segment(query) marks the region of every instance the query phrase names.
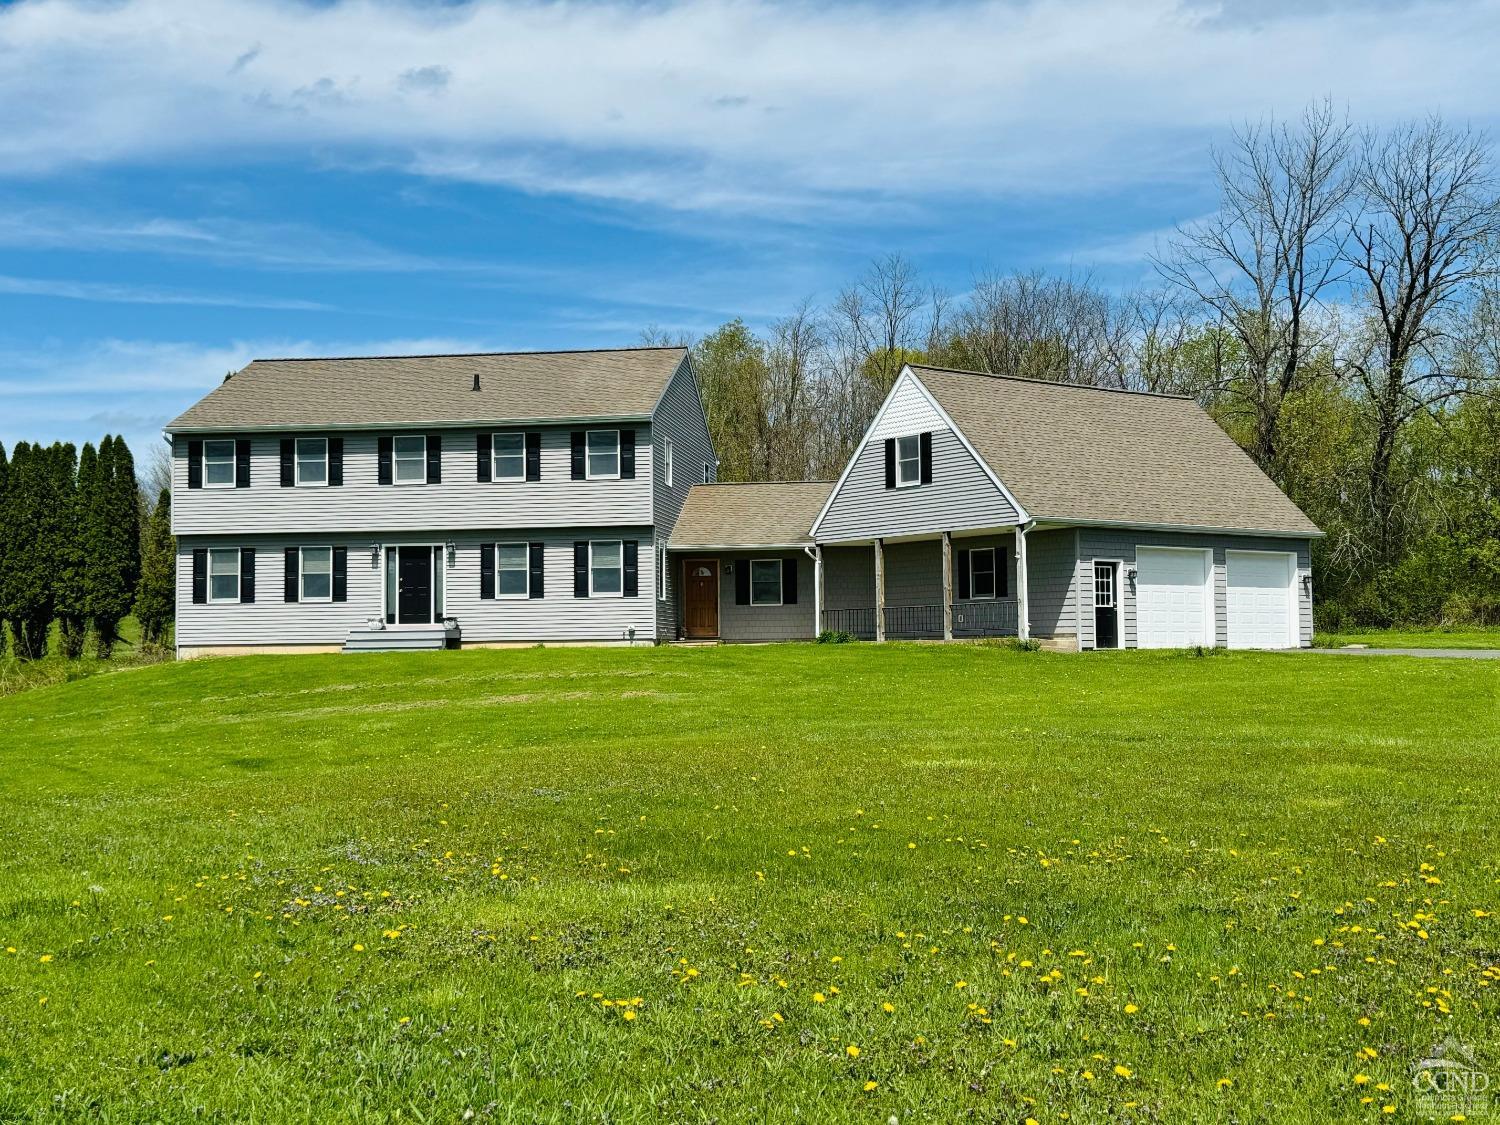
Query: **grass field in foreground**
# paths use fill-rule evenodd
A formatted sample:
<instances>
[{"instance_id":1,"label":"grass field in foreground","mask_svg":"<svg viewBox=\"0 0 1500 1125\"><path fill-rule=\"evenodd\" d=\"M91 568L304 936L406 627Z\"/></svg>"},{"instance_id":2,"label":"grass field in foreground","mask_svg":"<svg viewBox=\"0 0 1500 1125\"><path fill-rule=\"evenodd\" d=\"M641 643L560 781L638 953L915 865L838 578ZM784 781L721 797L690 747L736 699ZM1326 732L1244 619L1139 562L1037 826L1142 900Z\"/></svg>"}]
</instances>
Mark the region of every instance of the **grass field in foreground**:
<instances>
[{"instance_id":1,"label":"grass field in foreground","mask_svg":"<svg viewBox=\"0 0 1500 1125\"><path fill-rule=\"evenodd\" d=\"M1448 1034L1500 1073L1500 670L1487 663L1284 654L1018 653L994 647L848 645L238 658L152 666L0 699L0 1119L555 1121L1387 1121L1416 1120L1408 1068Z\"/></svg>"},{"instance_id":2,"label":"grass field in foreground","mask_svg":"<svg viewBox=\"0 0 1500 1125\"><path fill-rule=\"evenodd\" d=\"M1315 642L1318 646L1331 648L1354 644L1360 644L1382 648L1406 648L1500 649L1500 627L1470 626L1428 627L1399 627L1388 629L1358 629L1316 634Z\"/></svg>"}]
</instances>

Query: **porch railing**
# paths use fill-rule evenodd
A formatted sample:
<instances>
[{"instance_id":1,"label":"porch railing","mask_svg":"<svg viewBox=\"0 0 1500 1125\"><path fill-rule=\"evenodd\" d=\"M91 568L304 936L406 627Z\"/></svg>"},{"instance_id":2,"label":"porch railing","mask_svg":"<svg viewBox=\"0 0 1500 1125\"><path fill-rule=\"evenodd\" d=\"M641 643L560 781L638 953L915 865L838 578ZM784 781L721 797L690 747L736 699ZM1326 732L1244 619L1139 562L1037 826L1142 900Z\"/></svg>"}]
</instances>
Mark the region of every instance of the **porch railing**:
<instances>
[{"instance_id":1,"label":"porch railing","mask_svg":"<svg viewBox=\"0 0 1500 1125\"><path fill-rule=\"evenodd\" d=\"M1018 634L1018 606L1015 598L1002 598L955 603L953 607L953 630L955 637L1014 636Z\"/></svg>"},{"instance_id":2,"label":"porch railing","mask_svg":"<svg viewBox=\"0 0 1500 1125\"><path fill-rule=\"evenodd\" d=\"M822 629L832 632L849 634L861 639L874 640L876 633L874 607L847 609L824 609Z\"/></svg>"},{"instance_id":3,"label":"porch railing","mask_svg":"<svg viewBox=\"0 0 1500 1125\"><path fill-rule=\"evenodd\" d=\"M1018 632L1018 612L1016 599L1005 598L953 603L953 636L958 637L1016 636ZM885 636L890 639L935 639L943 637L943 608L941 604L908 606L887 606L884 610ZM875 639L876 610L873 606L824 610L822 629L846 633L864 639Z\"/></svg>"}]
</instances>

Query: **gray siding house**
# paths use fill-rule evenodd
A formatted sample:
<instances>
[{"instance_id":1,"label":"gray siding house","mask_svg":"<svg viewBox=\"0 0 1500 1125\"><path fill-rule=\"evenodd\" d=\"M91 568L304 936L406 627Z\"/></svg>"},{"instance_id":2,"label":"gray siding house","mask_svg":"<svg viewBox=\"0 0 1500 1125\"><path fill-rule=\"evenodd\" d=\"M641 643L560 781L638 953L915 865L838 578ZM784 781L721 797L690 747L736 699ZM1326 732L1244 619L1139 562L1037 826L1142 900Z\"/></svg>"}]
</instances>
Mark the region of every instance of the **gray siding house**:
<instances>
[{"instance_id":1,"label":"gray siding house","mask_svg":"<svg viewBox=\"0 0 1500 1125\"><path fill-rule=\"evenodd\" d=\"M1289 648L1312 643L1311 540L1322 534L1192 399L908 365L901 374L837 483L703 487L694 489L668 549L685 582L676 630L681 636L730 640L792 639L831 629L875 640L999 636L1034 637L1054 648L1178 647ZM795 603L776 591L792 580Z\"/></svg>"},{"instance_id":2,"label":"gray siding house","mask_svg":"<svg viewBox=\"0 0 1500 1125\"><path fill-rule=\"evenodd\" d=\"M691 363L684 348L584 352L254 361L167 426L173 459L174 531L178 538L177 642L180 655L548 642L652 642L674 618L664 548L690 488L714 477L716 463Z\"/></svg>"},{"instance_id":3,"label":"gray siding house","mask_svg":"<svg viewBox=\"0 0 1500 1125\"><path fill-rule=\"evenodd\" d=\"M609 351L254 361L170 424L178 552L177 640L181 656L244 651L354 650L536 643L746 642L812 639L825 629L877 640L1031 636L1056 649L1176 647L1289 648L1312 642L1310 542L1321 533L1193 400L907 365L837 481L721 484L691 361L683 348Z\"/></svg>"}]
</instances>

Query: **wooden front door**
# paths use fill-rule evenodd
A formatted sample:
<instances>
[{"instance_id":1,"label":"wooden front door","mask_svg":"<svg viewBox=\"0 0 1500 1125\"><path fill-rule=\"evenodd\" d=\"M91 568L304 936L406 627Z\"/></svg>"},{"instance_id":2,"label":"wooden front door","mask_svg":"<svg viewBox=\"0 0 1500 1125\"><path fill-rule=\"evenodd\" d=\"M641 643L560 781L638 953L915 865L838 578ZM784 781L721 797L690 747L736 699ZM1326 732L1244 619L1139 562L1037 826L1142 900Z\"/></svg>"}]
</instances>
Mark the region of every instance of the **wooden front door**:
<instances>
[{"instance_id":1,"label":"wooden front door","mask_svg":"<svg viewBox=\"0 0 1500 1125\"><path fill-rule=\"evenodd\" d=\"M687 638L716 638L719 634L719 565L716 559L689 559L684 561L684 630Z\"/></svg>"}]
</instances>

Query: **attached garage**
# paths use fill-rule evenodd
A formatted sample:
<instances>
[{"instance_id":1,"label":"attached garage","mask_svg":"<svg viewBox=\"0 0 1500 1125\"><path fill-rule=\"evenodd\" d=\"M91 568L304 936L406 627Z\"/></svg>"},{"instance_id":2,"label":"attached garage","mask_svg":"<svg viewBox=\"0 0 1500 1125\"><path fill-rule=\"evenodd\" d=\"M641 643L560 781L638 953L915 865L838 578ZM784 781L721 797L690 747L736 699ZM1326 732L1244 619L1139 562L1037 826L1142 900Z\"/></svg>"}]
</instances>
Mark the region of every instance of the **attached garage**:
<instances>
[{"instance_id":1,"label":"attached garage","mask_svg":"<svg viewBox=\"0 0 1500 1125\"><path fill-rule=\"evenodd\" d=\"M1280 649L1298 647L1300 643L1297 615L1296 555L1288 552L1228 550L1226 554L1226 600L1228 645L1237 649Z\"/></svg>"},{"instance_id":2,"label":"attached garage","mask_svg":"<svg viewBox=\"0 0 1500 1125\"><path fill-rule=\"evenodd\" d=\"M1204 549L1136 546L1135 591L1137 642L1139 648L1179 648L1214 644L1212 572L1212 551Z\"/></svg>"}]
</instances>

